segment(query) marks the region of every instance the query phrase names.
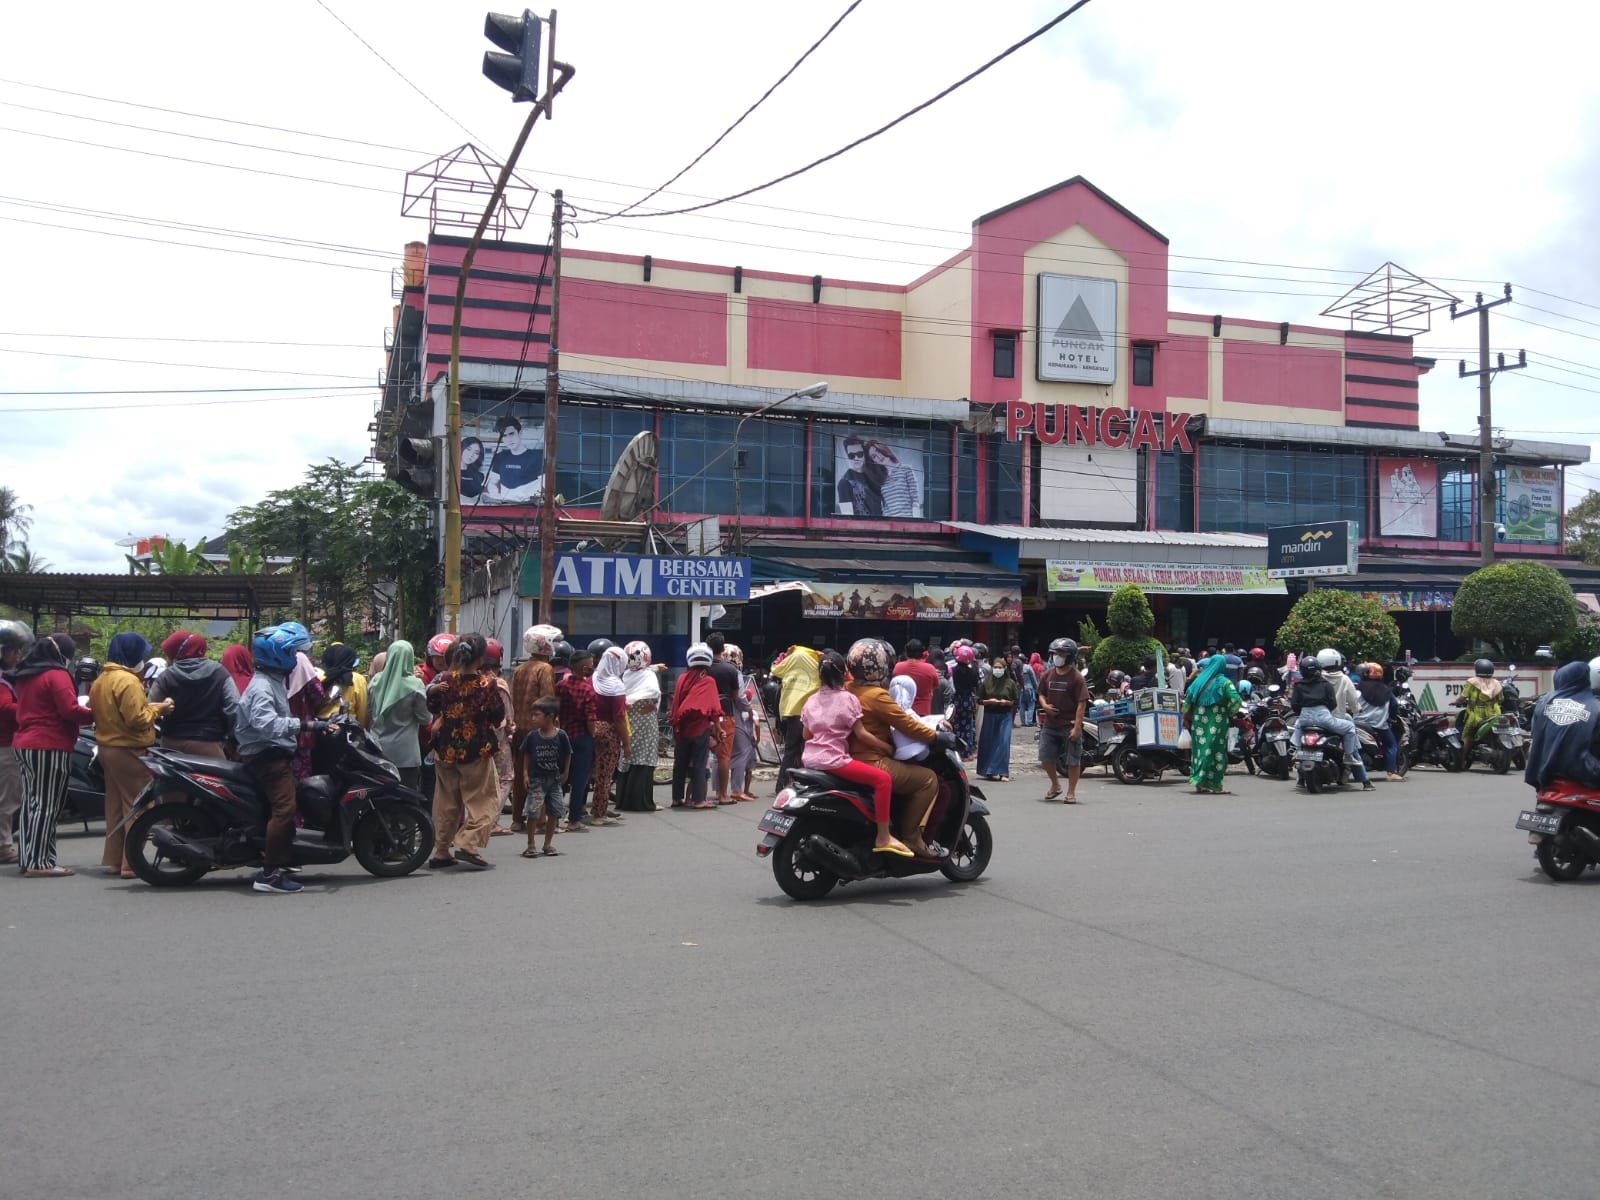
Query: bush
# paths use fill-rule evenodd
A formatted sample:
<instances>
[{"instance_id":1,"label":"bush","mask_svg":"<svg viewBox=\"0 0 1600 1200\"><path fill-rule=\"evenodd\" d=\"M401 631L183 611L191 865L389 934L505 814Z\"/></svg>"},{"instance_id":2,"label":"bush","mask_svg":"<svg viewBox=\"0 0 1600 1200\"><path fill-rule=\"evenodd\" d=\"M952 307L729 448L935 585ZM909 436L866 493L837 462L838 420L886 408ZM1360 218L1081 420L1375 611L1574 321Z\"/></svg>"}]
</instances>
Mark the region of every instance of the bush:
<instances>
[{"instance_id":1,"label":"bush","mask_svg":"<svg viewBox=\"0 0 1600 1200\"><path fill-rule=\"evenodd\" d=\"M1155 655L1160 648L1160 643L1152 637L1127 637L1114 634L1102 639L1095 647L1090 663L1090 679L1097 686L1103 686L1106 675L1114 668L1131 674L1139 670L1145 657Z\"/></svg>"},{"instance_id":2,"label":"bush","mask_svg":"<svg viewBox=\"0 0 1600 1200\"><path fill-rule=\"evenodd\" d=\"M1530 659L1540 644L1553 644L1577 632L1577 610L1571 587L1555 568L1535 562L1510 562L1491 565L1467 575L1457 593L1452 612L1452 630L1459 637L1480 639L1496 647L1501 660Z\"/></svg>"},{"instance_id":3,"label":"bush","mask_svg":"<svg viewBox=\"0 0 1600 1200\"><path fill-rule=\"evenodd\" d=\"M1103 637L1092 616L1085 616L1079 622L1077 640L1081 648L1091 650Z\"/></svg>"},{"instance_id":4,"label":"bush","mask_svg":"<svg viewBox=\"0 0 1600 1200\"><path fill-rule=\"evenodd\" d=\"M1122 638L1145 638L1151 634L1155 623L1154 614L1143 592L1137 585L1128 584L1119 588L1112 594L1107 606L1107 627L1112 635Z\"/></svg>"},{"instance_id":5,"label":"bush","mask_svg":"<svg viewBox=\"0 0 1600 1200\"><path fill-rule=\"evenodd\" d=\"M1557 638L1551 645L1553 657L1559 665L1574 661L1587 661L1600 655L1600 618L1586 614L1579 617L1570 633Z\"/></svg>"},{"instance_id":6,"label":"bush","mask_svg":"<svg viewBox=\"0 0 1600 1200\"><path fill-rule=\"evenodd\" d=\"M1275 644L1282 650L1302 653L1332 647L1354 662L1373 661L1384 663L1395 659L1400 649L1400 633L1394 620L1378 603L1347 592L1330 589L1320 589L1308 593L1295 603L1288 617L1275 634Z\"/></svg>"}]
</instances>

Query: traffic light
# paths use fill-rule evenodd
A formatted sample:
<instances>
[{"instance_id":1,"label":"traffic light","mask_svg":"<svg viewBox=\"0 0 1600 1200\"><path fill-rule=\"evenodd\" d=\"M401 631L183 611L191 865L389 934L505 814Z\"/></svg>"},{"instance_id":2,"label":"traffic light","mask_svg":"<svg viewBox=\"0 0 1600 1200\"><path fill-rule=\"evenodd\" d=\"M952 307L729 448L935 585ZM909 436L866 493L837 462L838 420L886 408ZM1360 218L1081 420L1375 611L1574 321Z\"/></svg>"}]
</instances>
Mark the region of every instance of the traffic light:
<instances>
[{"instance_id":1,"label":"traffic light","mask_svg":"<svg viewBox=\"0 0 1600 1200\"><path fill-rule=\"evenodd\" d=\"M483 74L498 86L510 92L515 101L535 101L540 92L541 19L525 9L520 17L493 13L486 14L484 36L507 53L486 52L483 61Z\"/></svg>"},{"instance_id":2,"label":"traffic light","mask_svg":"<svg viewBox=\"0 0 1600 1200\"><path fill-rule=\"evenodd\" d=\"M436 499L438 478L437 465L440 459L439 439L420 437L402 437L397 439L397 460L388 474L404 489L424 499Z\"/></svg>"}]
</instances>

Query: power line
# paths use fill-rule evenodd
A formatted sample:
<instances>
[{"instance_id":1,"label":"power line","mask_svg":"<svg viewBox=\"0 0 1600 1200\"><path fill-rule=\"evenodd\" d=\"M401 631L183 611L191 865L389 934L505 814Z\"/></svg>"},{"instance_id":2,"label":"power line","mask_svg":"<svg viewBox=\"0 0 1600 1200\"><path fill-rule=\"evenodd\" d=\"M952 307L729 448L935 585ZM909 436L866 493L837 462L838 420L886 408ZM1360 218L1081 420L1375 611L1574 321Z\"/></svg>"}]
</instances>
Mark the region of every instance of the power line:
<instances>
[{"instance_id":1,"label":"power line","mask_svg":"<svg viewBox=\"0 0 1600 1200\"><path fill-rule=\"evenodd\" d=\"M316 0L317 4L405 84L432 107L464 132L475 142L482 143L482 139L446 110L401 71L340 16L323 0Z\"/></svg>"},{"instance_id":2,"label":"power line","mask_svg":"<svg viewBox=\"0 0 1600 1200\"><path fill-rule=\"evenodd\" d=\"M0 346L0 353L125 364L150 365L188 369L215 370L246 373L261 373L277 375L331 379L362 379L364 376L288 370L277 368L237 367L212 364L189 363L94 355L75 354L44 350L32 350Z\"/></svg>"},{"instance_id":3,"label":"power line","mask_svg":"<svg viewBox=\"0 0 1600 1200\"><path fill-rule=\"evenodd\" d=\"M315 393L302 395L255 396L222 400L183 402L138 402L126 404L25 407L0 407L2 414L33 414L67 412L108 412L156 409L182 409L254 403L361 398L344 393ZM22 393L0 393L0 395L13 395Z\"/></svg>"},{"instance_id":4,"label":"power line","mask_svg":"<svg viewBox=\"0 0 1600 1200\"><path fill-rule=\"evenodd\" d=\"M0 396L76 396L99 395L168 395L191 394L274 393L326 391L339 392L377 390L376 382L357 385L339 385L259 387L111 389L12 390L0 391Z\"/></svg>"},{"instance_id":5,"label":"power line","mask_svg":"<svg viewBox=\"0 0 1600 1200\"><path fill-rule=\"evenodd\" d=\"M828 38L860 4L862 0L853 0L847 7L809 48L752 104L730 125L693 159L669 179L638 200L632 202L618 212L618 216L626 214L665 190L705 158L713 150L780 87L783 83L787 81L812 53L820 47Z\"/></svg>"},{"instance_id":6,"label":"power line","mask_svg":"<svg viewBox=\"0 0 1600 1200\"><path fill-rule=\"evenodd\" d=\"M680 215L731 202L767 189L799 176L872 140L935 104L1049 31L1088 4L1089 0L1077 0L1071 6L1025 37L1004 50L971 72L928 99L901 114L885 124L838 149L811 162L766 182L725 197L655 215ZM638 214L625 214L630 218Z\"/></svg>"},{"instance_id":7,"label":"power line","mask_svg":"<svg viewBox=\"0 0 1600 1200\"><path fill-rule=\"evenodd\" d=\"M330 348L371 350L374 346L369 342L356 343L315 342L261 339L176 337L139 334L120 335L62 332L0 330L0 337L47 339L77 339L158 343L239 345L309 348Z\"/></svg>"}]
</instances>

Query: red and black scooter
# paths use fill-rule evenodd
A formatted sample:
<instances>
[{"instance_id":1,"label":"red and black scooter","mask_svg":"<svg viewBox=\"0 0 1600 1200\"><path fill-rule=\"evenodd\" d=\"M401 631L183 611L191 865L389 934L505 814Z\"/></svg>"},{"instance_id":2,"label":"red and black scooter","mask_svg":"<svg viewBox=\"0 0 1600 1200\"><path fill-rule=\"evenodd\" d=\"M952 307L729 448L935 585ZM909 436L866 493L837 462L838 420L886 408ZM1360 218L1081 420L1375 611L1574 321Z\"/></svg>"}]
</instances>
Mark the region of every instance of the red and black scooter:
<instances>
[{"instance_id":1,"label":"red and black scooter","mask_svg":"<svg viewBox=\"0 0 1600 1200\"><path fill-rule=\"evenodd\" d=\"M929 841L950 849L941 858L909 858L872 852L875 830L870 789L849 783L822 771L791 769L790 786L780 792L757 826L763 837L756 849L758 857L771 857L775 879L782 890L795 900L819 900L840 883L872 878L898 878L938 871L954 882L975 881L987 867L993 848L986 801L980 790L970 786L958 750L936 748L924 763L940 778L940 794L924 831ZM899 818L898 799L893 813Z\"/></svg>"},{"instance_id":2,"label":"red and black scooter","mask_svg":"<svg viewBox=\"0 0 1600 1200\"><path fill-rule=\"evenodd\" d=\"M1515 827L1527 831L1540 867L1553 880L1565 882L1577 879L1588 869L1600 866L1600 791L1565 781L1557 781L1553 787L1537 792L1535 808L1521 811Z\"/></svg>"}]
</instances>

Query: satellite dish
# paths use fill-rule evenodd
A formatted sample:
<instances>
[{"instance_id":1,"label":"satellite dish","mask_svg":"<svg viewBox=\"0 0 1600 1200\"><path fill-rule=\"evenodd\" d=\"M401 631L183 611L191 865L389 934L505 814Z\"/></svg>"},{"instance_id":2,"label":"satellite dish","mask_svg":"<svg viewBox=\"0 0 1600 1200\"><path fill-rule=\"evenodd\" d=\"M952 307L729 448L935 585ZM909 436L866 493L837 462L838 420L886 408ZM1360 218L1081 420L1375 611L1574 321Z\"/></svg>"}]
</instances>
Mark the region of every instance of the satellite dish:
<instances>
[{"instance_id":1,"label":"satellite dish","mask_svg":"<svg viewBox=\"0 0 1600 1200\"><path fill-rule=\"evenodd\" d=\"M632 521L653 501L658 461L658 442L654 432L644 431L635 435L619 457L606 486L601 504L600 519L610 521Z\"/></svg>"}]
</instances>

